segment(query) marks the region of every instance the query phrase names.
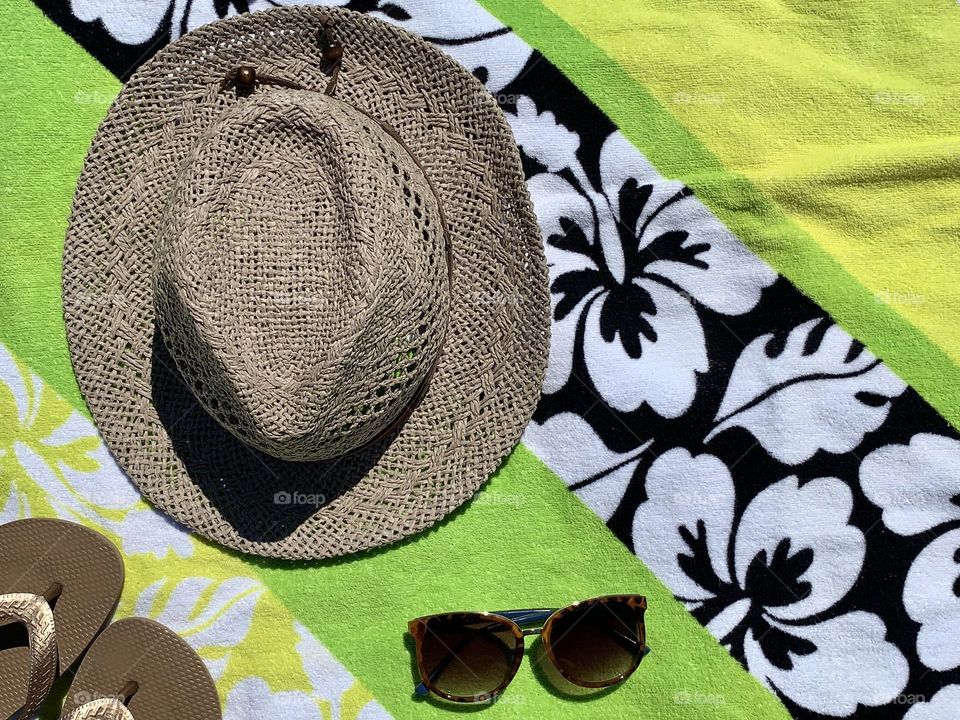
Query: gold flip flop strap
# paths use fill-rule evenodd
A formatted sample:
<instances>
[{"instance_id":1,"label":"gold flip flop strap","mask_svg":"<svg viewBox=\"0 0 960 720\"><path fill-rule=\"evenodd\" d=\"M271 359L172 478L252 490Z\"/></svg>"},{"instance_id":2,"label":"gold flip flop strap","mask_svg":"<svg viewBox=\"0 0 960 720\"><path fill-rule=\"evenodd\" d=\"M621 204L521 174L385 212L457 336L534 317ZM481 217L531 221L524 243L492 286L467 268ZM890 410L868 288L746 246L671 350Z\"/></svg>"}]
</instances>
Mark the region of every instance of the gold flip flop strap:
<instances>
[{"instance_id":1,"label":"gold flip flop strap","mask_svg":"<svg viewBox=\"0 0 960 720\"><path fill-rule=\"evenodd\" d=\"M24 720L28 719L38 710L49 693L58 673L58 653L53 612L48 602L43 596L28 593L13 593L0 596L0 623L18 622L26 628L30 653L28 684L25 703L18 717Z\"/></svg>"},{"instance_id":2,"label":"gold flip flop strap","mask_svg":"<svg viewBox=\"0 0 960 720\"><path fill-rule=\"evenodd\" d=\"M60 720L134 720L133 716L125 705L115 698L106 698L89 702L77 708L68 714L63 716Z\"/></svg>"}]
</instances>

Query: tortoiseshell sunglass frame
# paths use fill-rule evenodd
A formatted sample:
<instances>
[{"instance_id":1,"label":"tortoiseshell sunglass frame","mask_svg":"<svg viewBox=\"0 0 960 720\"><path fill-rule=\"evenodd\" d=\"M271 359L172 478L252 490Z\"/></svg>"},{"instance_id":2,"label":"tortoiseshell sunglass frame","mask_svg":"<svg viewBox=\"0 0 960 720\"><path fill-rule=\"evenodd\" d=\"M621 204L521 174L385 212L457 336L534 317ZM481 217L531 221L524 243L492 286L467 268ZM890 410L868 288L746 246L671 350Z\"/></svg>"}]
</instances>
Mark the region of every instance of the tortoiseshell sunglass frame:
<instances>
[{"instance_id":1,"label":"tortoiseshell sunglass frame","mask_svg":"<svg viewBox=\"0 0 960 720\"><path fill-rule=\"evenodd\" d=\"M505 611L481 612L464 611L424 616L408 621L408 631L415 641L417 666L422 680L415 690L416 695L423 696L432 693L446 700L461 703L475 703L491 701L498 697L512 681L521 665L525 649L524 637L539 634L551 663L566 680L577 686L589 688L604 688L623 682L633 673L650 650L646 643L644 615L647 607L646 596L632 594L622 594L596 597L580 601L561 608L522 609ZM426 634L428 620L438 620L449 622L458 620L473 621L479 618L484 618L509 630L515 641L514 653L510 668L501 684L490 691L474 695L457 695L446 692L435 685L424 663L422 648L422 642ZM568 673L557 660L553 650L552 633L556 620L590 604L624 604L638 613L637 652L630 667L614 677L597 682L580 680Z\"/></svg>"}]
</instances>

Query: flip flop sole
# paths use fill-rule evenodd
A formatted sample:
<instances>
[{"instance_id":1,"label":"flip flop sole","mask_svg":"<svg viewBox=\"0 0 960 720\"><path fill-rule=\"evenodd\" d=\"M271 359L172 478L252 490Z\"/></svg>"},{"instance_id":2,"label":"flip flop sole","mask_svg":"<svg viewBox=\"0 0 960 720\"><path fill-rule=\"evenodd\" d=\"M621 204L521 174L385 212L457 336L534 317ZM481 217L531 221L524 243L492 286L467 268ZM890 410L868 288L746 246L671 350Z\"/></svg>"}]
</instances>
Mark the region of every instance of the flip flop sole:
<instances>
[{"instance_id":1,"label":"flip flop sole","mask_svg":"<svg viewBox=\"0 0 960 720\"><path fill-rule=\"evenodd\" d=\"M43 595L59 584L63 589L52 603L61 674L76 661L111 617L119 600L124 580L123 560L117 548L101 535L80 525L62 520L33 518L13 522L0 526L0 594L23 593ZM22 707L27 690L30 649L24 646L26 635L21 625L8 624L0 628L0 718L7 718Z\"/></svg>"},{"instance_id":2,"label":"flip flop sole","mask_svg":"<svg viewBox=\"0 0 960 720\"><path fill-rule=\"evenodd\" d=\"M92 645L79 669L67 695L63 710L64 715L89 702L105 698L118 698L126 689L136 688L127 706L135 720L221 720L221 710L216 688L203 661L185 641L165 627L154 621L141 618L131 618L118 621L106 629Z\"/></svg>"}]
</instances>

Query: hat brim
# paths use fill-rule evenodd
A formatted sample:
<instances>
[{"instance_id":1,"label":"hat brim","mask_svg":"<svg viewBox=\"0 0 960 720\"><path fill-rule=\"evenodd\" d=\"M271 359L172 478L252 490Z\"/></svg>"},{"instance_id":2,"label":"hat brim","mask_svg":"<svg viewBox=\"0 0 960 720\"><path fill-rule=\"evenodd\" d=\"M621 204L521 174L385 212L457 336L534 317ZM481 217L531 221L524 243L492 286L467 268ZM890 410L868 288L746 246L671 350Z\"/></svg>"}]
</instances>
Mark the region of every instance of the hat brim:
<instances>
[{"instance_id":1,"label":"hat brim","mask_svg":"<svg viewBox=\"0 0 960 720\"><path fill-rule=\"evenodd\" d=\"M355 12L331 8L291 7L238 16L199 28L166 47L137 71L122 90L96 135L78 184L64 251L63 298L70 353L81 390L109 449L146 498L170 516L213 541L247 553L284 558L326 558L382 546L428 528L472 497L518 440L538 401L548 353L549 311L546 264L516 145L503 115L481 84L458 64L409 32ZM153 245L178 168L198 136L237 96L220 88L224 77L242 63L322 92L327 82L317 33L328 17L345 52L336 96L392 127L419 160L441 200L452 249L451 315L442 353L425 396L396 434L348 456L323 462L299 463L278 460L244 445L205 412L180 378L155 326L151 281Z\"/></svg>"}]
</instances>

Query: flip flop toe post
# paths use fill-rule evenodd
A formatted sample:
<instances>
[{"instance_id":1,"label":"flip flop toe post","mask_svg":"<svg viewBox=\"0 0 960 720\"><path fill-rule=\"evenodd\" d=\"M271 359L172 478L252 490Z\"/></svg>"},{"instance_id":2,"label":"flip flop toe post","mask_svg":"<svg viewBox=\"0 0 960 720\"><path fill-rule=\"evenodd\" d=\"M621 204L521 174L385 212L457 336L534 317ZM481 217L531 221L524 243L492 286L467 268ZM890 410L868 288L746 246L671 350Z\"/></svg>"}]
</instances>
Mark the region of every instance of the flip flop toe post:
<instances>
[{"instance_id":1,"label":"flip flop toe post","mask_svg":"<svg viewBox=\"0 0 960 720\"><path fill-rule=\"evenodd\" d=\"M76 662L111 617L119 599L124 579L122 558L116 548L104 537L80 525L55 519L25 519L0 526L0 718L28 717L39 708L57 676Z\"/></svg>"},{"instance_id":2,"label":"flip flop toe post","mask_svg":"<svg viewBox=\"0 0 960 720\"><path fill-rule=\"evenodd\" d=\"M221 708L215 685L202 660L186 642L167 628L151 620L139 618L118 620L103 632L87 653L67 694L62 715L64 720L182 720L221 720Z\"/></svg>"}]
</instances>

